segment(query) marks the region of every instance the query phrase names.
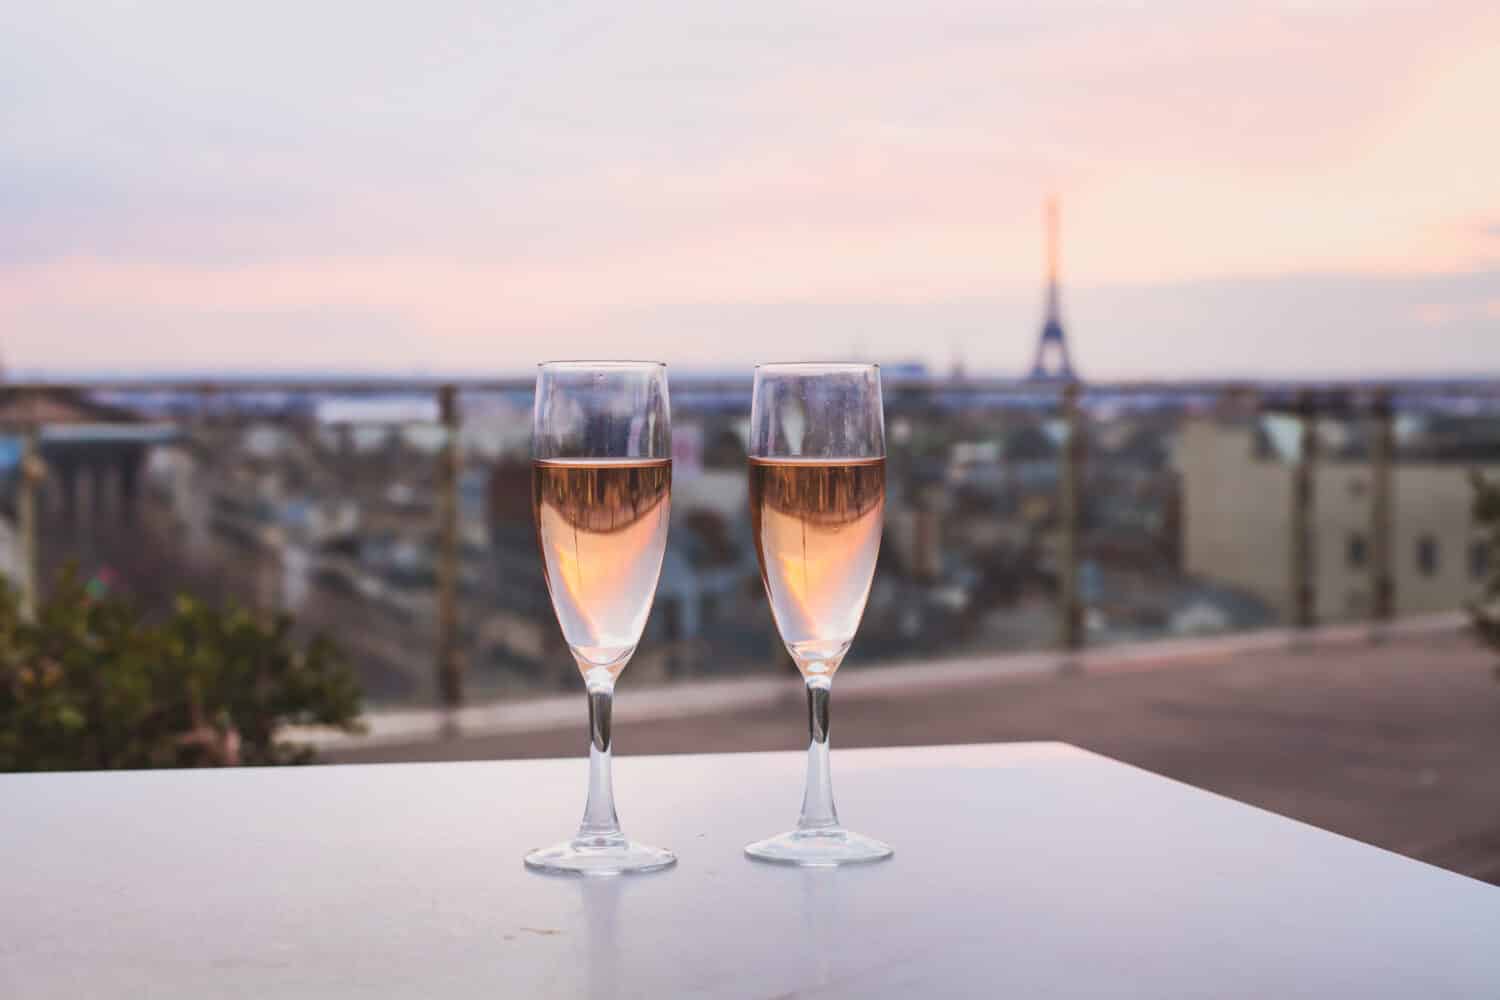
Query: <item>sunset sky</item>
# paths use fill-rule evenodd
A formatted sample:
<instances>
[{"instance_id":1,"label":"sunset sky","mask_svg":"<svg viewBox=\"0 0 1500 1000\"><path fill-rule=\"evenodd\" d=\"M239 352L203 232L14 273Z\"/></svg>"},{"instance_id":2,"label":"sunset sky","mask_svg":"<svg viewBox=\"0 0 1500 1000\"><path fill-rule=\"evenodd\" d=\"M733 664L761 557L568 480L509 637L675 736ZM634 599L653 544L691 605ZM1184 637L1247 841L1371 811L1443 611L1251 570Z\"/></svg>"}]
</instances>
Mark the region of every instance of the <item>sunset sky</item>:
<instances>
[{"instance_id":1,"label":"sunset sky","mask_svg":"<svg viewBox=\"0 0 1500 1000\"><path fill-rule=\"evenodd\" d=\"M1025 367L1039 328L1043 198L1062 196L1065 324L1085 376L1500 374L1500 17L1492 3L1271 5L940 3L655 3L194 3L9 5L0 32L0 358L11 372L361 371L487 374L516 372L548 356L651 356L685 368L729 370L758 361L851 356L1013 373Z\"/></svg>"}]
</instances>

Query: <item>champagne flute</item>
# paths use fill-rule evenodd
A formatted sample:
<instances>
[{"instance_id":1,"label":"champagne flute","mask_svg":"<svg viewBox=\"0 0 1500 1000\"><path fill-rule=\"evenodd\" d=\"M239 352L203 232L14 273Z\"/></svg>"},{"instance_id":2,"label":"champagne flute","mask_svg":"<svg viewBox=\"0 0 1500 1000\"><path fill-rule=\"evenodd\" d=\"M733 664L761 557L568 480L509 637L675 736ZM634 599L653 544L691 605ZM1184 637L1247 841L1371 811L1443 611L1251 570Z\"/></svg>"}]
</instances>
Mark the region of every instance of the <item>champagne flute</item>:
<instances>
[{"instance_id":1,"label":"champagne flute","mask_svg":"<svg viewBox=\"0 0 1500 1000\"><path fill-rule=\"evenodd\" d=\"M749 444L749 488L753 531L763 579L776 626L807 686L811 736L804 799L795 830L748 845L745 853L756 860L821 868L881 860L893 854L889 845L842 828L834 806L829 767L829 699L833 677L853 641L868 597L881 538L885 491L885 454L882 401L878 365L777 364L757 366L754 379Z\"/></svg>"},{"instance_id":2,"label":"champagne flute","mask_svg":"<svg viewBox=\"0 0 1500 1000\"><path fill-rule=\"evenodd\" d=\"M615 362L557 362L540 365L536 384L533 433L533 510L546 581L560 627L585 682L588 694L590 733L590 778L583 820L574 839L528 853L524 863L533 870L580 875L609 875L665 869L677 861L672 851L628 841L620 829L613 798L611 713L614 685L635 651L652 605L666 545L670 507L671 471L670 417L666 366L659 363Z\"/></svg>"}]
</instances>

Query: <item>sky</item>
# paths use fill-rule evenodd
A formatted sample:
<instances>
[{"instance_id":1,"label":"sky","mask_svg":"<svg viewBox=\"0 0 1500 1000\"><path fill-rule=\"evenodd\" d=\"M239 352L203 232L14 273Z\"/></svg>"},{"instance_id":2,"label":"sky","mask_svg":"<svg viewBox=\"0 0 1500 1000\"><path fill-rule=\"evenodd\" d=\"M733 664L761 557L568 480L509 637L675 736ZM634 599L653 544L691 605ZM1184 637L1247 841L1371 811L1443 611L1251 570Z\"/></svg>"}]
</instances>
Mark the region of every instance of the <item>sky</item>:
<instances>
[{"instance_id":1,"label":"sky","mask_svg":"<svg viewBox=\"0 0 1500 1000\"><path fill-rule=\"evenodd\" d=\"M1021 373L1040 326L1043 199L1062 199L1064 319L1076 363L1086 378L1500 374L1500 13L1489 3L1110 4L986 2L521 2L136 4L51 0L0 11L0 359L10 373L331 372L515 374L548 357L651 357L687 369L731 371L764 359L922 360L940 371Z\"/></svg>"}]
</instances>

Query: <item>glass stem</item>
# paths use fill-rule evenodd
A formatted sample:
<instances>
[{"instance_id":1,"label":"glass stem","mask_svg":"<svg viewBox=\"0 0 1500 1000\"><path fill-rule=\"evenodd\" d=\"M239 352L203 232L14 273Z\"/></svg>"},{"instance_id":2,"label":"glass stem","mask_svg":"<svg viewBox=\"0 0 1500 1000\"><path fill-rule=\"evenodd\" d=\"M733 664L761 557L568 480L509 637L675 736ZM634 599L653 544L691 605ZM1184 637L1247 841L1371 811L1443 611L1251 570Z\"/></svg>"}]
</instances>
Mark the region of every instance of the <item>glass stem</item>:
<instances>
[{"instance_id":1,"label":"glass stem","mask_svg":"<svg viewBox=\"0 0 1500 1000\"><path fill-rule=\"evenodd\" d=\"M808 699L810 736L805 792L798 824L798 831L820 831L837 829L839 825L834 803L831 781L829 746L829 708L831 689L831 677L815 676L806 679Z\"/></svg>"},{"instance_id":2,"label":"glass stem","mask_svg":"<svg viewBox=\"0 0 1500 1000\"><path fill-rule=\"evenodd\" d=\"M602 845L622 839L614 801L611 765L613 684L590 685L588 690L590 735L590 771L588 795L583 819L579 829L579 839Z\"/></svg>"}]
</instances>

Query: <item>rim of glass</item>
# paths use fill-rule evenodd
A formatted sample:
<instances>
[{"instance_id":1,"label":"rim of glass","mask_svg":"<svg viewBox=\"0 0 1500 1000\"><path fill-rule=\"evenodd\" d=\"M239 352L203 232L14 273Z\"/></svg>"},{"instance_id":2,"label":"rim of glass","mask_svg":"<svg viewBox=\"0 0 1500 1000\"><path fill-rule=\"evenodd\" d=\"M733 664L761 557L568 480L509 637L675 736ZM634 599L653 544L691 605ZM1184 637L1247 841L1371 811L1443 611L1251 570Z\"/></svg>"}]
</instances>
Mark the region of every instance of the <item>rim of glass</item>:
<instances>
[{"instance_id":1,"label":"rim of glass","mask_svg":"<svg viewBox=\"0 0 1500 1000\"><path fill-rule=\"evenodd\" d=\"M817 371L860 371L877 370L881 367L878 363L822 362L771 362L755 364L755 369L787 369Z\"/></svg>"},{"instance_id":2,"label":"rim of glass","mask_svg":"<svg viewBox=\"0 0 1500 1000\"><path fill-rule=\"evenodd\" d=\"M621 368L666 367L666 362L658 361L632 360L558 360L539 362L537 368Z\"/></svg>"}]
</instances>

